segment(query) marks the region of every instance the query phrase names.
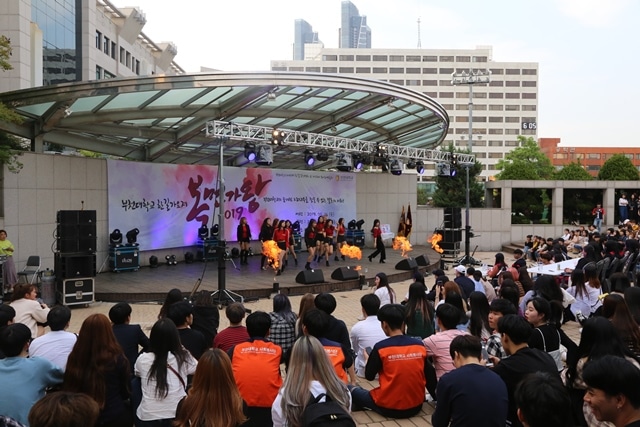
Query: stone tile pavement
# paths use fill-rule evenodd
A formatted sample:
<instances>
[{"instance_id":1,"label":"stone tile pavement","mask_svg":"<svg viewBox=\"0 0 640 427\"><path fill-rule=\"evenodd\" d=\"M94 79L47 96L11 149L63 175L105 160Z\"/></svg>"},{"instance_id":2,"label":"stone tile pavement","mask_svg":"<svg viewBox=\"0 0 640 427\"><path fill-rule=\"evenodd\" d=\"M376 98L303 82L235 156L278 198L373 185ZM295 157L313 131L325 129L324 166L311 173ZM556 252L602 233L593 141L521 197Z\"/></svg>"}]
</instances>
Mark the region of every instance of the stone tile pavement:
<instances>
[{"instance_id":1,"label":"stone tile pavement","mask_svg":"<svg viewBox=\"0 0 640 427\"><path fill-rule=\"evenodd\" d=\"M354 418L359 426L379 427L404 426L431 426L431 415L435 409L432 403L425 402L421 411L417 416L407 419L394 420L383 417L371 411L359 412L353 412ZM349 329L356 323L361 315L359 300L363 294L373 291L370 289L334 293L338 306L333 315L345 321ZM133 304L132 323L139 323L147 334L156 320L160 307L157 303L139 304ZM73 308L71 323L69 330L73 332L78 332L84 319L92 313L102 313L106 315L114 303L97 302L87 307ZM268 312L272 310L272 301L268 299L261 299L257 301L245 303L246 308L255 311L260 310ZM574 322L569 322L563 328L568 335L578 343L579 337L579 325ZM391 284L399 298L403 298L407 292L411 281L406 281ZM475 258L484 263L491 265L493 261L494 253L476 253ZM377 381L367 381L361 377L360 385L368 389L376 387ZM301 296L290 297L293 308L297 313ZM227 327L228 322L222 311L220 329ZM454 278L453 266L449 264L446 271L449 278ZM425 279L428 286L433 285L433 277L429 276Z\"/></svg>"}]
</instances>

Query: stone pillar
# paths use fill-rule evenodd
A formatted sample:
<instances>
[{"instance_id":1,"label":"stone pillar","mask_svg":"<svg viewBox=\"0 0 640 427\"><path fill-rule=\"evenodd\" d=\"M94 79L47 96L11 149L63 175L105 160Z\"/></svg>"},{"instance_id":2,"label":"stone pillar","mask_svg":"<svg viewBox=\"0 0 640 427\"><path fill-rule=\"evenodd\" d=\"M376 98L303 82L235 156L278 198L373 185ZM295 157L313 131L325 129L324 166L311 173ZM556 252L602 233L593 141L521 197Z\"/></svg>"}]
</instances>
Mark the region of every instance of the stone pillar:
<instances>
[{"instance_id":1,"label":"stone pillar","mask_svg":"<svg viewBox=\"0 0 640 427\"><path fill-rule=\"evenodd\" d=\"M608 228L609 227L615 225L615 218L617 210L617 200L615 196L615 187L607 187L603 193L603 207L605 210L605 216L603 224Z\"/></svg>"},{"instance_id":2,"label":"stone pillar","mask_svg":"<svg viewBox=\"0 0 640 427\"><path fill-rule=\"evenodd\" d=\"M552 220L551 224L558 226L563 226L563 207L564 187L558 187L554 181L548 183L553 184L552 191L552 198L551 196L552 204L552 212L549 213L552 215Z\"/></svg>"}]
</instances>

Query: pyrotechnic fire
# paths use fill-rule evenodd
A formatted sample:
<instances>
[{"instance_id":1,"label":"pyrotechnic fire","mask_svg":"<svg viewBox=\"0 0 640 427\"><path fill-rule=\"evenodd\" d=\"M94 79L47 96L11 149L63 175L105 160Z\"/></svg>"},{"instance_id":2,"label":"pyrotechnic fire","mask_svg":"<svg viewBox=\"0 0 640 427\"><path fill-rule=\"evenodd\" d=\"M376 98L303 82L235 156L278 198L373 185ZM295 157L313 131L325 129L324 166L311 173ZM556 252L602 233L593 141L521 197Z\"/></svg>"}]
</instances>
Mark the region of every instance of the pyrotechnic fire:
<instances>
[{"instance_id":1,"label":"pyrotechnic fire","mask_svg":"<svg viewBox=\"0 0 640 427\"><path fill-rule=\"evenodd\" d=\"M405 257L406 253L412 250L412 246L406 237L401 236L397 236L393 241L393 249L396 250L402 250L402 256Z\"/></svg>"},{"instance_id":2,"label":"pyrotechnic fire","mask_svg":"<svg viewBox=\"0 0 640 427\"><path fill-rule=\"evenodd\" d=\"M262 254L267 257L269 263L276 271L279 267L280 254L282 251L274 240L267 240L262 243Z\"/></svg>"},{"instance_id":3,"label":"pyrotechnic fire","mask_svg":"<svg viewBox=\"0 0 640 427\"><path fill-rule=\"evenodd\" d=\"M355 272L356 271L360 271L361 270L361 266L357 265L359 266L354 267Z\"/></svg>"},{"instance_id":4,"label":"pyrotechnic fire","mask_svg":"<svg viewBox=\"0 0 640 427\"><path fill-rule=\"evenodd\" d=\"M443 237L442 235L438 233L434 233L428 240L429 243L431 243L433 249L439 253L443 253L445 251L439 246L439 242L442 241Z\"/></svg>"},{"instance_id":5,"label":"pyrotechnic fire","mask_svg":"<svg viewBox=\"0 0 640 427\"><path fill-rule=\"evenodd\" d=\"M340 248L340 250L341 254L347 257L361 259L362 257L362 252L360 248L356 246L345 244Z\"/></svg>"}]
</instances>

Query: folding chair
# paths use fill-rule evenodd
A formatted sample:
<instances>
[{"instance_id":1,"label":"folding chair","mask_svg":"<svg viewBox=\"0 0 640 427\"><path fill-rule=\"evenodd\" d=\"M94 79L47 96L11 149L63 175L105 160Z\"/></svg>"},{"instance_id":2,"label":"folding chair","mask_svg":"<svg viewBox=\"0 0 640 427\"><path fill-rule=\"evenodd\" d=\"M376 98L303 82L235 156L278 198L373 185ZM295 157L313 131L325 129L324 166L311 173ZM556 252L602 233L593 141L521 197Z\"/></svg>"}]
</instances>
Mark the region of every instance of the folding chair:
<instances>
[{"instance_id":1,"label":"folding chair","mask_svg":"<svg viewBox=\"0 0 640 427\"><path fill-rule=\"evenodd\" d=\"M17 273L18 275L18 280L19 282L21 277L24 277L26 282L32 284L36 283L41 270L41 261L40 256L29 256L26 264L23 270Z\"/></svg>"}]
</instances>

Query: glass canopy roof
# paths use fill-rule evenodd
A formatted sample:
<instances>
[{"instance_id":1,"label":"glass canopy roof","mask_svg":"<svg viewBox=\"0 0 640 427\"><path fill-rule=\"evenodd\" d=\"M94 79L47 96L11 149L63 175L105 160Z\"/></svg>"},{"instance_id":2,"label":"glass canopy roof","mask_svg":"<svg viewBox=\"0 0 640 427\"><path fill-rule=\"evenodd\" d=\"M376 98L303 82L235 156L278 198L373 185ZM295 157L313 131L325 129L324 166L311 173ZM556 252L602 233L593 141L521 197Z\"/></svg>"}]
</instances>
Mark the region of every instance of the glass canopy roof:
<instances>
[{"instance_id":1,"label":"glass canopy roof","mask_svg":"<svg viewBox=\"0 0 640 427\"><path fill-rule=\"evenodd\" d=\"M432 149L440 145L448 131L449 117L442 106L424 94L385 82L328 74L274 72L256 73L231 73L218 72L173 76L154 76L139 78L126 78L49 86L0 94L0 101L24 118L21 124L0 123L0 129L30 139L41 137L43 141L135 160L156 162L217 164L218 144L204 135L206 121L216 120L295 131L308 132L372 142L404 145L416 148ZM305 167L302 156L305 146L279 146L274 151L274 167L297 169ZM225 163L243 165L245 140L232 138L225 145ZM320 162L316 167L327 167Z\"/></svg>"}]
</instances>

